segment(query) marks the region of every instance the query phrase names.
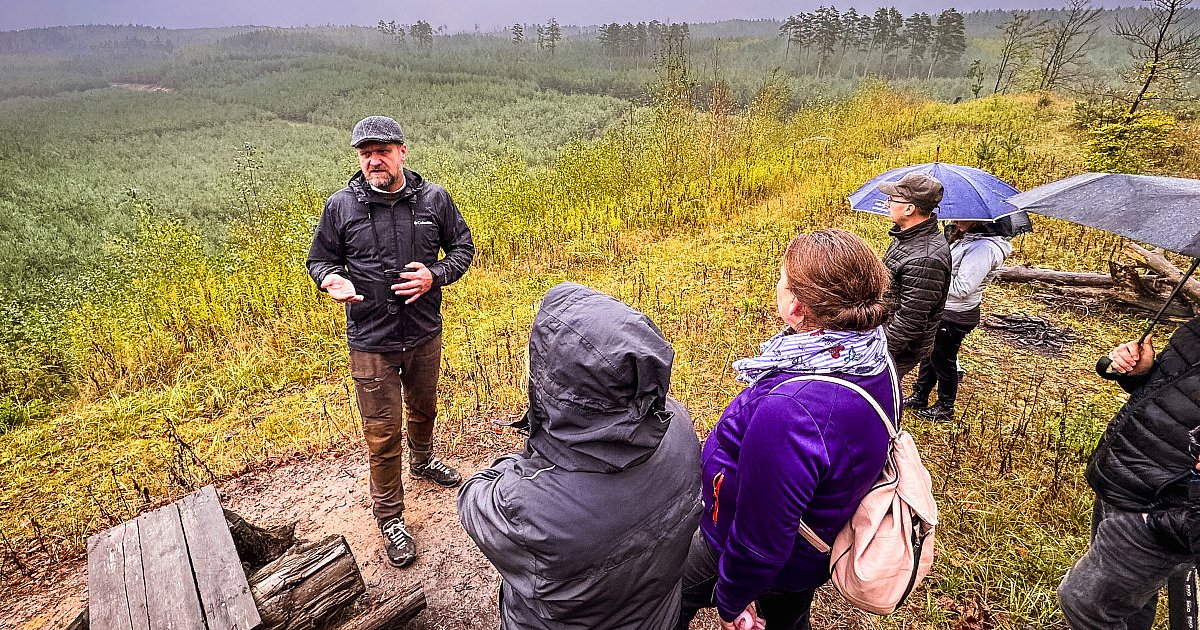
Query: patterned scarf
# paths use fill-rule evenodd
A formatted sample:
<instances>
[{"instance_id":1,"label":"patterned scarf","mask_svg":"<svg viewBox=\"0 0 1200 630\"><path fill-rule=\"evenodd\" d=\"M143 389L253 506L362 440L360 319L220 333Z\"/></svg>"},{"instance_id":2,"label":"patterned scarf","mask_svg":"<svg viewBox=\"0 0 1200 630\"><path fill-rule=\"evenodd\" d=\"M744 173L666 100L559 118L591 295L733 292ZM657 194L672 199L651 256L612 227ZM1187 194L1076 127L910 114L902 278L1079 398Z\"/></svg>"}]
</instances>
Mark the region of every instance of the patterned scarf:
<instances>
[{"instance_id":1,"label":"patterned scarf","mask_svg":"<svg viewBox=\"0 0 1200 630\"><path fill-rule=\"evenodd\" d=\"M817 330L799 333L788 328L760 345L760 355L739 360L731 366L740 373L736 379L752 385L762 378L778 372L801 373L840 373L863 376L877 375L887 369L888 355L884 330L882 326L866 332Z\"/></svg>"}]
</instances>

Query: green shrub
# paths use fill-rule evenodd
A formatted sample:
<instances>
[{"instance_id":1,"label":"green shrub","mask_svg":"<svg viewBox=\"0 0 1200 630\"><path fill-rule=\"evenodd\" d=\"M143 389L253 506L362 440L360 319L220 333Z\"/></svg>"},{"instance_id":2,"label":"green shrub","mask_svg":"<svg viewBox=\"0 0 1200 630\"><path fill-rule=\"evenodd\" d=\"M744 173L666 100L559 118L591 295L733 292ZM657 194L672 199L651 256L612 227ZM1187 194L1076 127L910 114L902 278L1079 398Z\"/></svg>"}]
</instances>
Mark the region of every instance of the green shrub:
<instances>
[{"instance_id":1,"label":"green shrub","mask_svg":"<svg viewBox=\"0 0 1200 630\"><path fill-rule=\"evenodd\" d=\"M1155 110L1142 110L1115 120L1102 121L1088 129L1088 139L1085 144L1089 170L1105 172L1140 173L1152 170L1160 164L1162 158L1171 148L1170 137L1177 123L1171 115Z\"/></svg>"}]
</instances>

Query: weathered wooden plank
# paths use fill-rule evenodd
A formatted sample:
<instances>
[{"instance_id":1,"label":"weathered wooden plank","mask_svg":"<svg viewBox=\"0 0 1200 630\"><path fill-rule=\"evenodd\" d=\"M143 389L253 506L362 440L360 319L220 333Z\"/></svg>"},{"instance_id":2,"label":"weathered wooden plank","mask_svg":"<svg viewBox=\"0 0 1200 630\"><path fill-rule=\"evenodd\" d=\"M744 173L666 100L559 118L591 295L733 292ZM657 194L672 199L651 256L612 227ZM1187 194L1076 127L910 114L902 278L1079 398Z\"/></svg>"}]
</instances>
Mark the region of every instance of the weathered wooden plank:
<instances>
[{"instance_id":1,"label":"weathered wooden plank","mask_svg":"<svg viewBox=\"0 0 1200 630\"><path fill-rule=\"evenodd\" d=\"M221 507L214 487L210 485L182 499L177 503L202 609L204 613L209 630L250 630L259 627L262 622Z\"/></svg>"},{"instance_id":2,"label":"weathered wooden plank","mask_svg":"<svg viewBox=\"0 0 1200 630\"><path fill-rule=\"evenodd\" d=\"M151 627L175 630L205 630L200 604L177 505L172 504L141 516L138 520L148 603L148 614Z\"/></svg>"},{"instance_id":3,"label":"weathered wooden plank","mask_svg":"<svg viewBox=\"0 0 1200 630\"><path fill-rule=\"evenodd\" d=\"M133 630L149 630L150 626L141 544L139 520L135 519L126 523L122 540L122 548L125 561L124 582L127 603L130 621Z\"/></svg>"},{"instance_id":4,"label":"weathered wooden plank","mask_svg":"<svg viewBox=\"0 0 1200 630\"><path fill-rule=\"evenodd\" d=\"M132 630L129 613L124 582L125 565L122 545L126 524L122 524L90 537L87 544L88 554L88 591L89 595L88 616L90 627L100 630Z\"/></svg>"}]
</instances>

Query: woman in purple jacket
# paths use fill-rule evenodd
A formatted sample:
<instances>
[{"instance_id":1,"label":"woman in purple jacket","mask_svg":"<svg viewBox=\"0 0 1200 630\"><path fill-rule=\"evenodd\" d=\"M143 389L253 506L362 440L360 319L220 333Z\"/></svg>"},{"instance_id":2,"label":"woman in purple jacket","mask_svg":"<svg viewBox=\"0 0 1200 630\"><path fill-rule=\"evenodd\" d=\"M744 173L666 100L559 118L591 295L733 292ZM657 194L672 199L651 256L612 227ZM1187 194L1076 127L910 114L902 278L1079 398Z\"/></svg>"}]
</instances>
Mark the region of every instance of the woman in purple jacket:
<instances>
[{"instance_id":1,"label":"woman in purple jacket","mask_svg":"<svg viewBox=\"0 0 1200 630\"><path fill-rule=\"evenodd\" d=\"M797 533L801 519L830 544L882 471L889 437L878 413L865 398L845 385L819 380L792 380L805 375L823 375L853 382L870 394L895 424L900 393L889 362L883 326L888 311L885 296L890 276L873 251L858 237L843 230L822 230L795 237L786 248L776 292L778 312L787 327L761 346L761 355L734 362L740 380L749 384L725 410L703 447L703 501L700 527L691 544L683 581L683 610L678 628L684 630L699 608L716 606L724 629L746 630L766 624L767 629L808 629L813 591L829 579L828 559Z\"/></svg>"}]
</instances>

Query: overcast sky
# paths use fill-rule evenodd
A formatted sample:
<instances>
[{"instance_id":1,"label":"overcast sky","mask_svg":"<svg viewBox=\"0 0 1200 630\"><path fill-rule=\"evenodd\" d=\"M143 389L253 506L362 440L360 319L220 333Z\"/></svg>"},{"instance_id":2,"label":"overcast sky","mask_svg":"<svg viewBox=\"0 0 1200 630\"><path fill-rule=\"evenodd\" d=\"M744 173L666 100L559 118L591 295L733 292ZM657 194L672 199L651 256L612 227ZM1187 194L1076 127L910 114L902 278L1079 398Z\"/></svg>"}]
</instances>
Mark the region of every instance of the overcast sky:
<instances>
[{"instance_id":1,"label":"overcast sky","mask_svg":"<svg viewBox=\"0 0 1200 630\"><path fill-rule=\"evenodd\" d=\"M644 20L703 22L740 18L782 18L827 2L846 9L848 2L767 0L579 0L571 2L548 0L440 0L337 3L325 0L0 0L0 30L82 24L135 24L181 28L239 25L286 26L337 24L374 25L380 18L409 24L423 19L435 26L446 25L453 31L471 31L477 26L485 32L507 27L515 22L540 23L554 16L561 24L587 25ZM961 12L985 8L1015 9L1062 6L1062 0L925 0L873 0L853 3L859 10L894 5L903 12L934 11L955 5Z\"/></svg>"}]
</instances>

